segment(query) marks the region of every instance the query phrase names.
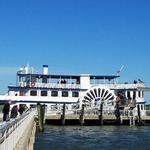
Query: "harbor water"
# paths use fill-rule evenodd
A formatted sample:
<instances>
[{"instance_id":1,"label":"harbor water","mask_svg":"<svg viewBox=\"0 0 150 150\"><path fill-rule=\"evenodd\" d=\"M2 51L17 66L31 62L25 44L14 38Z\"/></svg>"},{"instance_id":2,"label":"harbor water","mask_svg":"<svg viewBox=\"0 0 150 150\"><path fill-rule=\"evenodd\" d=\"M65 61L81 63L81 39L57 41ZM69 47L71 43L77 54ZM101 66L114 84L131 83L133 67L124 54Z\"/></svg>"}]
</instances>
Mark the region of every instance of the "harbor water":
<instances>
[{"instance_id":1,"label":"harbor water","mask_svg":"<svg viewBox=\"0 0 150 150\"><path fill-rule=\"evenodd\" d=\"M82 149L91 150L143 150L150 150L150 126L138 126L140 127L134 126L82 126L50 126L46 125L45 127L45 131L43 133L39 133L36 135L36 139L34 147L34 150L84 150Z\"/></svg>"}]
</instances>

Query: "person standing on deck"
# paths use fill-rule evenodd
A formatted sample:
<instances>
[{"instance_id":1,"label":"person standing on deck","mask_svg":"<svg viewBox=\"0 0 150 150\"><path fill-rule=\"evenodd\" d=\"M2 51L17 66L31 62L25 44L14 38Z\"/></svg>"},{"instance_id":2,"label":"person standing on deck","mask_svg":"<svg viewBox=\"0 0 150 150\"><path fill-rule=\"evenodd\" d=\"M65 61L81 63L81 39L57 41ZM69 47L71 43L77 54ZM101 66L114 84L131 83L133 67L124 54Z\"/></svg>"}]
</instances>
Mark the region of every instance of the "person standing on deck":
<instances>
[{"instance_id":1,"label":"person standing on deck","mask_svg":"<svg viewBox=\"0 0 150 150\"><path fill-rule=\"evenodd\" d=\"M8 121L9 120L9 116L10 106L10 102L6 102L8 103L5 103L2 111L3 113L3 121Z\"/></svg>"}]
</instances>

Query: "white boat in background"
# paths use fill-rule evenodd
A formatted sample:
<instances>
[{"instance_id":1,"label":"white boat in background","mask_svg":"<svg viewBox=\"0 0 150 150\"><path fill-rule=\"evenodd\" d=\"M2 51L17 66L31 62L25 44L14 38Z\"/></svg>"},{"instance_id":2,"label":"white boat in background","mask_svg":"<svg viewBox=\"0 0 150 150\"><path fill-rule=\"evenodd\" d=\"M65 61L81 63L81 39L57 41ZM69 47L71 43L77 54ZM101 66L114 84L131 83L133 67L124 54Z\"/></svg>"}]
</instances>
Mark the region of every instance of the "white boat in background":
<instances>
[{"instance_id":1,"label":"white boat in background","mask_svg":"<svg viewBox=\"0 0 150 150\"><path fill-rule=\"evenodd\" d=\"M116 101L120 100L119 101L119 105L121 109L136 109L137 105L140 105L140 110L144 112L145 108L144 91L145 87L144 83L140 81L132 83L117 83L117 79L120 75L94 75L86 74L76 75L48 74L48 65L43 65L43 69L42 73L37 73L33 68L28 65L26 67L20 68L17 74L17 85L8 85L8 93L5 95L0 95L0 101L3 102L7 100L12 100L10 101L21 103L36 104L37 102L46 104L50 110L53 109L60 110L63 103L69 104L67 106L67 110L80 109L83 103L87 109L99 109L101 103L103 103L103 109L111 111L115 109Z\"/></svg>"}]
</instances>

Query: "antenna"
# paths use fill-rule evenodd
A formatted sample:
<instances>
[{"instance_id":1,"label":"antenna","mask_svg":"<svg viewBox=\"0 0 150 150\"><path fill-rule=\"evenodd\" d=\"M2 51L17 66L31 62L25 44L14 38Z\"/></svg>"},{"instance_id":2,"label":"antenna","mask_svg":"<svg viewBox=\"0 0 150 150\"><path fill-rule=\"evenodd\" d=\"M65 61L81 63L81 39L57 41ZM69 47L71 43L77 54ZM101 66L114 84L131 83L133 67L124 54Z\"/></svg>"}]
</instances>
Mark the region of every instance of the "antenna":
<instances>
[{"instance_id":1,"label":"antenna","mask_svg":"<svg viewBox=\"0 0 150 150\"><path fill-rule=\"evenodd\" d=\"M117 71L116 70L117 76L119 76L120 72L123 70L124 66L123 64L120 69Z\"/></svg>"}]
</instances>

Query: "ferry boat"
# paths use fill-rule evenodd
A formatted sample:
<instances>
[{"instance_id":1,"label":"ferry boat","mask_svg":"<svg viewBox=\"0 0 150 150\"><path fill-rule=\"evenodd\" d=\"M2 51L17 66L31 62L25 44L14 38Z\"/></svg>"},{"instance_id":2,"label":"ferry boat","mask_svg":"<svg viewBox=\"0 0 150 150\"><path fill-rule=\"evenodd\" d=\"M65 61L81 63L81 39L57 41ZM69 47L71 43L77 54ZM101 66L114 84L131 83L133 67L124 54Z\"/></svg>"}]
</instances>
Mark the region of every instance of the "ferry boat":
<instances>
[{"instance_id":1,"label":"ferry boat","mask_svg":"<svg viewBox=\"0 0 150 150\"><path fill-rule=\"evenodd\" d=\"M60 108L64 103L68 104L67 107L68 110L76 109L80 109L83 103L87 109L98 109L103 102L103 110L114 110L117 102L121 109L137 109L137 105L139 105L141 111L145 110L144 90L145 86L143 82L140 81L132 83L117 83L117 79L121 76L117 75L94 75L86 74L76 75L48 74L48 65L43 65L43 69L42 69L41 73L36 73L33 67L27 66L20 68L17 74L17 81L16 85L8 85L8 93L5 95L0 95L0 101L9 100L14 101L20 103L24 103L33 104L38 102L46 104L50 108L60 109Z\"/></svg>"}]
</instances>

